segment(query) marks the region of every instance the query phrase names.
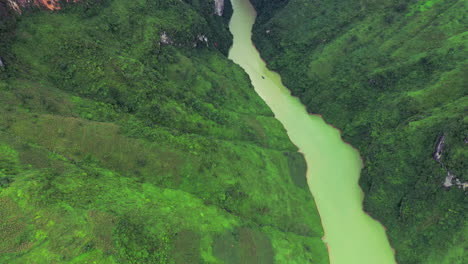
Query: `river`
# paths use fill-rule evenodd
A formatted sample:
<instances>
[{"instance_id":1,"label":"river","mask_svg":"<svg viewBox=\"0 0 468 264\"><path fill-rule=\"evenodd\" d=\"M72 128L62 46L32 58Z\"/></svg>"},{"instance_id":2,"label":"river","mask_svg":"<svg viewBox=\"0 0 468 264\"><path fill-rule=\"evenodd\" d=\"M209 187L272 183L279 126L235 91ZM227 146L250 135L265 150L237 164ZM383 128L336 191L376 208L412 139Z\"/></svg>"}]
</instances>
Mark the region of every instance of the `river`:
<instances>
[{"instance_id":1,"label":"river","mask_svg":"<svg viewBox=\"0 0 468 264\"><path fill-rule=\"evenodd\" d=\"M280 76L276 73L268 70L251 40L252 27L256 17L256 12L248 0L231 0L234 12L230 22L230 29L234 37L234 41L228 57L239 65L247 72L256 91L272 110L278 120L283 124L291 140L304 155L308 166L307 176L309 187L317 205L325 233L324 241L328 247L330 263L335 264L395 264L394 253L389 243L383 226L364 212L362 208L363 193L358 184L362 163L358 152L342 140L340 132L324 122L320 116L308 114L305 108L297 98L290 95L290 91L282 84Z\"/></svg>"}]
</instances>

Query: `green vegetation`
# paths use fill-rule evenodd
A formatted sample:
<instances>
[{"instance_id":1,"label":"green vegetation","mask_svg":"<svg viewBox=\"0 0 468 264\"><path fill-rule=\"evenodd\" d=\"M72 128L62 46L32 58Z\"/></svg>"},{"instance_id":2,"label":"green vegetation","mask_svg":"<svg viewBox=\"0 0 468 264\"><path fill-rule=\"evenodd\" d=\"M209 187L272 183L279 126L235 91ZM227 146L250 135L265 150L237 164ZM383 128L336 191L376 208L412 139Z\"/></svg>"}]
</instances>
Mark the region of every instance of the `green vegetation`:
<instances>
[{"instance_id":1,"label":"green vegetation","mask_svg":"<svg viewBox=\"0 0 468 264\"><path fill-rule=\"evenodd\" d=\"M290 142L283 128L252 88L246 74L224 56L232 40L227 28L229 5L224 17L213 16L213 1L137 0L92 0L74 5L67 5L59 12L30 10L19 16L12 14L0 18L0 53L7 67L0 67L0 217L0 263L274 263L328 263L327 251L321 240L323 233L314 202L305 185L304 161ZM172 41L170 45L161 44L160 36L165 32ZM208 43L198 40L199 33L208 37Z\"/></svg>"},{"instance_id":2,"label":"green vegetation","mask_svg":"<svg viewBox=\"0 0 468 264\"><path fill-rule=\"evenodd\" d=\"M268 1L253 0L259 14L254 34L254 41L271 68L280 73L286 86L305 104L310 112L323 114L325 120L342 130L344 139L360 150L365 162L360 183L366 195L364 202L365 210L385 225L392 245L396 250L397 262L403 264L461 264L468 259L466 238L468 234L466 202L468 197L463 189L455 187L448 189L441 187L449 170L463 182L467 182L467 120L468 100L466 87L468 66L467 62L466 1L333 0L329 1L287 0ZM447 138L440 165L432 157L438 136L444 134Z\"/></svg>"}]
</instances>

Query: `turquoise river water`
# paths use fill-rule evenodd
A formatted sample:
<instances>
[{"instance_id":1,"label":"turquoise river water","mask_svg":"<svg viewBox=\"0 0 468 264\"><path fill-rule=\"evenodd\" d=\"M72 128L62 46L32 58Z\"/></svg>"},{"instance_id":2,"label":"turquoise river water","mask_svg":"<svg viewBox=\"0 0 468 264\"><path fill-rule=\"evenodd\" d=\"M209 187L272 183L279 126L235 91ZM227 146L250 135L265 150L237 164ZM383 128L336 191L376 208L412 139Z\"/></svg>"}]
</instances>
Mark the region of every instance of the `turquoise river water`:
<instances>
[{"instance_id":1,"label":"turquoise river water","mask_svg":"<svg viewBox=\"0 0 468 264\"><path fill-rule=\"evenodd\" d=\"M325 233L323 240L327 244L331 264L395 264L394 253L389 243L383 226L364 212L362 208L363 194L358 184L362 162L358 152L349 145L343 141L338 130L325 123L320 116L308 114L305 108L298 99L290 95L289 91L282 83L279 75L272 71L268 70L251 40L252 26L256 17L256 12L248 0L232 0L234 13L230 23L230 29L234 37L234 42L229 54L230 59L242 67L248 74L256 91L272 110L276 117L285 127L292 142L298 147L300 152L304 154L308 167L307 175L309 187L317 205Z\"/></svg>"}]
</instances>

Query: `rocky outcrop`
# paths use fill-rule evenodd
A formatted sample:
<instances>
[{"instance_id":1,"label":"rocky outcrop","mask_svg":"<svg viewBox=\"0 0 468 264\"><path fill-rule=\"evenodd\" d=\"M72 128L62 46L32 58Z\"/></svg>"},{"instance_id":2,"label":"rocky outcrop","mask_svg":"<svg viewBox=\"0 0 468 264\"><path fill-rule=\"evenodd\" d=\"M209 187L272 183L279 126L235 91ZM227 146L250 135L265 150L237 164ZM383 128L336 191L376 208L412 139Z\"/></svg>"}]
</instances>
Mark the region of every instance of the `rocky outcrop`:
<instances>
[{"instance_id":1,"label":"rocky outcrop","mask_svg":"<svg viewBox=\"0 0 468 264\"><path fill-rule=\"evenodd\" d=\"M166 32L163 32L160 36L160 44L168 45L173 44L173 42L171 38L170 38Z\"/></svg>"},{"instance_id":2,"label":"rocky outcrop","mask_svg":"<svg viewBox=\"0 0 468 264\"><path fill-rule=\"evenodd\" d=\"M5 64L2 57L0 55L0 69L5 68L6 65Z\"/></svg>"},{"instance_id":3,"label":"rocky outcrop","mask_svg":"<svg viewBox=\"0 0 468 264\"><path fill-rule=\"evenodd\" d=\"M23 9L28 8L35 6L51 10L60 10L61 8L60 4L61 0L7 0L8 6L16 12L21 13ZM80 0L66 0L66 2L77 2Z\"/></svg>"},{"instance_id":4,"label":"rocky outcrop","mask_svg":"<svg viewBox=\"0 0 468 264\"><path fill-rule=\"evenodd\" d=\"M464 191L468 186L468 182L464 182L462 183L460 179L455 176L445 165L441 160L445 145L445 135L442 135L438 137L435 150L433 154L433 159L440 164L446 170L447 174L444 181L443 186L446 188L451 188L452 186L456 186L459 188L463 188ZM466 144L466 140L465 138L465 142Z\"/></svg>"},{"instance_id":5,"label":"rocky outcrop","mask_svg":"<svg viewBox=\"0 0 468 264\"><path fill-rule=\"evenodd\" d=\"M17 3L20 1L16 2L15 0L7 0L6 4L7 6L7 8L11 9L18 13L22 13L21 12L20 4ZM3 13L2 11L2 15L6 15L7 13L6 9Z\"/></svg>"},{"instance_id":6,"label":"rocky outcrop","mask_svg":"<svg viewBox=\"0 0 468 264\"><path fill-rule=\"evenodd\" d=\"M453 174L449 171L447 171L447 175L443 184L444 187L449 188L453 186L457 186L459 188L463 188L464 191L467 187L468 189L468 182L461 182L461 180L459 179Z\"/></svg>"},{"instance_id":7,"label":"rocky outcrop","mask_svg":"<svg viewBox=\"0 0 468 264\"><path fill-rule=\"evenodd\" d=\"M433 159L438 162L440 163L440 160L442 156L443 148L444 150L445 140L445 135L443 135L439 137L436 144L436 148L435 151L433 155Z\"/></svg>"},{"instance_id":8,"label":"rocky outcrop","mask_svg":"<svg viewBox=\"0 0 468 264\"><path fill-rule=\"evenodd\" d=\"M453 180L456 179L455 174L454 176L451 172L447 172L447 175L443 184L443 186L448 188L452 186L453 186Z\"/></svg>"},{"instance_id":9,"label":"rocky outcrop","mask_svg":"<svg viewBox=\"0 0 468 264\"><path fill-rule=\"evenodd\" d=\"M197 40L202 43L204 43L207 47L208 45L208 38L203 34L198 34L197 36ZM197 46L197 43L193 44L196 46Z\"/></svg>"},{"instance_id":10,"label":"rocky outcrop","mask_svg":"<svg viewBox=\"0 0 468 264\"><path fill-rule=\"evenodd\" d=\"M222 16L223 15L224 7L224 0L215 0L214 3L215 14L219 16Z\"/></svg>"},{"instance_id":11,"label":"rocky outcrop","mask_svg":"<svg viewBox=\"0 0 468 264\"><path fill-rule=\"evenodd\" d=\"M207 47L209 46L209 42L208 37L204 34L200 33L195 36L191 42L182 42L178 41L170 36L169 35L166 31L163 31L160 35L159 45L164 45L185 46L191 45L193 47L198 47L200 43L201 44L206 46ZM212 44L216 47L216 43Z\"/></svg>"}]
</instances>

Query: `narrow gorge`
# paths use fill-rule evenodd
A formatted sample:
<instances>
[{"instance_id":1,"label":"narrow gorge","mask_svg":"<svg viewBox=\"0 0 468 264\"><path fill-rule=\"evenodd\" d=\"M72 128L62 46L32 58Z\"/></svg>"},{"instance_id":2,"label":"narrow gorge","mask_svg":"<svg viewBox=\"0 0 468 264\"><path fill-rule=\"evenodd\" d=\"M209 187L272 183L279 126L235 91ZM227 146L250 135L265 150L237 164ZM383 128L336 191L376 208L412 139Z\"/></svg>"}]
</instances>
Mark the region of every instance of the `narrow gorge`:
<instances>
[{"instance_id":1,"label":"narrow gorge","mask_svg":"<svg viewBox=\"0 0 468 264\"><path fill-rule=\"evenodd\" d=\"M235 62L242 66L249 76L256 91L272 110L278 120L283 124L291 140L305 157L308 166L307 173L308 183L317 205L325 232L324 241L327 245L330 257L330 263L337 264L395 264L393 253L385 234L383 226L365 214L362 209L362 200L363 194L358 185L358 181L362 164L358 152L342 140L339 131L325 123L321 117L307 113L305 106L301 104L298 98L292 97L289 90L283 86L279 75L267 69L251 40L251 31L257 14L248 0L232 0L234 13L230 24L230 28L233 35L233 46L230 51L229 57Z\"/></svg>"},{"instance_id":2,"label":"narrow gorge","mask_svg":"<svg viewBox=\"0 0 468 264\"><path fill-rule=\"evenodd\" d=\"M0 238L0 263L195 264L464 264L468 258L467 191L468 124L467 67L466 0L250 0L164 0L0 0Z\"/></svg>"}]
</instances>

